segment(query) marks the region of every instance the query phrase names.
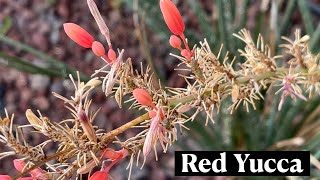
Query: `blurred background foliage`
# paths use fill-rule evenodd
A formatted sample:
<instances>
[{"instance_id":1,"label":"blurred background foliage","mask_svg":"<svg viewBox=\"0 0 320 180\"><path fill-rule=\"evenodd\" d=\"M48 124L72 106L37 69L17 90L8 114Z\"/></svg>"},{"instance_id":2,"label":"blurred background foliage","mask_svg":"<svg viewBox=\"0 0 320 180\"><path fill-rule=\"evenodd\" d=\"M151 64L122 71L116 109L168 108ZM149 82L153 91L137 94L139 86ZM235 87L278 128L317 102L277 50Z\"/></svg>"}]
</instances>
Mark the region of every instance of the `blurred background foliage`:
<instances>
[{"instance_id":1,"label":"blurred background foliage","mask_svg":"<svg viewBox=\"0 0 320 180\"><path fill-rule=\"evenodd\" d=\"M225 102L220 112L214 114L215 124L210 124L204 128L204 118L200 115L197 120L188 124L191 130L182 136L176 148L186 150L306 150L311 151L312 166L312 176L320 180L319 162L320 156L320 99L317 95L307 102L286 100L281 111L277 110L280 97L275 94L276 89L271 88L264 92L265 100L257 103L257 110L250 109L249 113L242 107L231 116L227 109L231 102ZM213 0L181 0L176 1L186 23L186 35L190 44L196 44L206 38L214 52L218 53L221 43L224 47L223 52L229 51L231 57L238 56L237 50L243 48L244 44L231 35L243 28L249 29L255 40L260 32L266 43L270 45L273 54L282 54L278 46L281 42L281 36L293 37L293 33L296 28L300 28L303 34L311 35L310 48L316 55L320 50L320 2L315 0ZM156 64L153 55L156 44L152 44L150 40L153 36L160 36L162 43L168 46L168 40L171 35L162 18L159 8L159 0L111 0L112 8L129 11L133 18L133 27L144 58L164 84L168 84L168 71L163 70L161 65ZM12 19L8 16L3 18L0 24L0 40L1 44L19 49L35 56L50 65L46 67L38 66L30 61L0 51L0 65L31 73L43 74L52 77L66 78L68 74L75 74L76 69L60 60L55 58L42 51L36 49L25 43L10 38L7 34L13 24ZM46 0L50 6L54 6L57 2L53 0ZM171 52L178 53L172 49L165 49L167 54ZM161 61L166 61L173 58L166 56ZM83 73L82 77L85 81L89 77ZM173 61L172 66L176 65L178 61ZM238 62L242 61L241 57L238 57ZM277 62L283 65L284 62Z\"/></svg>"}]
</instances>

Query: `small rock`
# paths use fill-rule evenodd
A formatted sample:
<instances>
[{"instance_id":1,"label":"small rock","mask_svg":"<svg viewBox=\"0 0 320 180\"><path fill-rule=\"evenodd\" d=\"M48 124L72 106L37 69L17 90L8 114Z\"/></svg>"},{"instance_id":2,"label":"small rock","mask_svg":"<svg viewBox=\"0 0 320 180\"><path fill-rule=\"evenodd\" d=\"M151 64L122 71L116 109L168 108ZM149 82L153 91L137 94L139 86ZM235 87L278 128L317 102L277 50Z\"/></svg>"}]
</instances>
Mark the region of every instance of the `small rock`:
<instances>
[{"instance_id":1,"label":"small rock","mask_svg":"<svg viewBox=\"0 0 320 180\"><path fill-rule=\"evenodd\" d=\"M55 92L59 94L62 94L64 89L63 85L61 81L55 80L52 84L51 82L50 90L51 92Z\"/></svg>"},{"instance_id":2,"label":"small rock","mask_svg":"<svg viewBox=\"0 0 320 180\"><path fill-rule=\"evenodd\" d=\"M38 91L42 91L42 92L46 90L47 89L50 82L50 78L47 76L46 75L34 74L29 76L30 85L32 89ZM33 63L38 66L43 68L47 68L48 66L49 65L40 60L35 60Z\"/></svg>"},{"instance_id":3,"label":"small rock","mask_svg":"<svg viewBox=\"0 0 320 180\"><path fill-rule=\"evenodd\" d=\"M31 98L32 97L32 93L30 89L26 87L24 88L20 91L20 100L23 101L29 101Z\"/></svg>"},{"instance_id":4,"label":"small rock","mask_svg":"<svg viewBox=\"0 0 320 180\"><path fill-rule=\"evenodd\" d=\"M48 76L40 75L30 75L29 78L31 88L36 91L45 91L47 89L50 82L50 78Z\"/></svg>"},{"instance_id":5,"label":"small rock","mask_svg":"<svg viewBox=\"0 0 320 180\"><path fill-rule=\"evenodd\" d=\"M71 80L69 79L65 79L62 84L63 84L63 87L68 91L74 91L75 88Z\"/></svg>"},{"instance_id":6,"label":"small rock","mask_svg":"<svg viewBox=\"0 0 320 180\"><path fill-rule=\"evenodd\" d=\"M16 87L19 88L23 88L27 86L27 79L25 75L21 73L19 73L15 83L16 83Z\"/></svg>"},{"instance_id":7,"label":"small rock","mask_svg":"<svg viewBox=\"0 0 320 180\"><path fill-rule=\"evenodd\" d=\"M32 35L32 42L35 46L35 47L39 49L39 50L46 51L48 50L48 38L44 36L46 35L43 34L36 33Z\"/></svg>"},{"instance_id":8,"label":"small rock","mask_svg":"<svg viewBox=\"0 0 320 180\"><path fill-rule=\"evenodd\" d=\"M41 111L49 110L48 109L50 105L49 102L50 101L46 98L48 97L42 96L38 97L37 96L34 100L34 104L38 110L39 109Z\"/></svg>"},{"instance_id":9,"label":"small rock","mask_svg":"<svg viewBox=\"0 0 320 180\"><path fill-rule=\"evenodd\" d=\"M11 69L6 72L8 73L4 73L6 74L1 76L1 77L4 81L8 83L12 82L17 79L18 79L19 74L20 72L16 70L12 69Z\"/></svg>"}]
</instances>

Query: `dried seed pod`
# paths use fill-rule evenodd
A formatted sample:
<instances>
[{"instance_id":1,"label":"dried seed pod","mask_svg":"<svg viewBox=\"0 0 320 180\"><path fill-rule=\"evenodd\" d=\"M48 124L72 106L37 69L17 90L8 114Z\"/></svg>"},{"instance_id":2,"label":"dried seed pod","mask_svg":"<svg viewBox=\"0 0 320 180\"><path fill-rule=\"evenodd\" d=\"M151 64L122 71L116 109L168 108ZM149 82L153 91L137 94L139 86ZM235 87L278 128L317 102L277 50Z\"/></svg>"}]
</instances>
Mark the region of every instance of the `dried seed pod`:
<instances>
[{"instance_id":1,"label":"dried seed pod","mask_svg":"<svg viewBox=\"0 0 320 180\"><path fill-rule=\"evenodd\" d=\"M40 131L43 124L40 118L39 118L33 113L31 109L28 109L26 112L26 117L30 124L31 125L36 129L39 131Z\"/></svg>"},{"instance_id":2,"label":"dried seed pod","mask_svg":"<svg viewBox=\"0 0 320 180\"><path fill-rule=\"evenodd\" d=\"M89 80L85 85L85 87L93 87L93 88L98 86L103 82L101 81L96 78L93 79Z\"/></svg>"},{"instance_id":3,"label":"dried seed pod","mask_svg":"<svg viewBox=\"0 0 320 180\"><path fill-rule=\"evenodd\" d=\"M84 110L80 110L78 113L79 121L84 132L88 138L90 140L96 142L97 140L96 134L92 125L89 119Z\"/></svg>"},{"instance_id":4,"label":"dried seed pod","mask_svg":"<svg viewBox=\"0 0 320 180\"><path fill-rule=\"evenodd\" d=\"M238 99L240 92L240 87L237 85L233 85L232 88L231 95L232 99L232 103L233 101L234 103L238 101Z\"/></svg>"},{"instance_id":5,"label":"dried seed pod","mask_svg":"<svg viewBox=\"0 0 320 180\"><path fill-rule=\"evenodd\" d=\"M120 109L121 107L122 109L122 98L123 94L122 89L120 86L115 93L115 99Z\"/></svg>"},{"instance_id":6,"label":"dried seed pod","mask_svg":"<svg viewBox=\"0 0 320 180\"><path fill-rule=\"evenodd\" d=\"M9 118L5 118L1 119L0 117L0 126L8 126L9 125L11 120Z\"/></svg>"},{"instance_id":7,"label":"dried seed pod","mask_svg":"<svg viewBox=\"0 0 320 180\"><path fill-rule=\"evenodd\" d=\"M303 42L308 42L310 40L310 36L308 35L303 35L305 36L301 37L300 42L305 43Z\"/></svg>"}]
</instances>

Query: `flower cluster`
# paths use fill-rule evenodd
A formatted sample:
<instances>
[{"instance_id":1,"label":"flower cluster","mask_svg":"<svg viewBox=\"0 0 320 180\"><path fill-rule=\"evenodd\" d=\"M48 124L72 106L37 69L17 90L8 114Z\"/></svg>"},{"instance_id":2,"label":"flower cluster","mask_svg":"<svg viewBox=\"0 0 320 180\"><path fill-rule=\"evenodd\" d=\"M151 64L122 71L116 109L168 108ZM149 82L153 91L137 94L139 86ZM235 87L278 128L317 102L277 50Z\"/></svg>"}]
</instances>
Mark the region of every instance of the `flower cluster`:
<instances>
[{"instance_id":1,"label":"flower cluster","mask_svg":"<svg viewBox=\"0 0 320 180\"><path fill-rule=\"evenodd\" d=\"M308 101L304 94L308 93L310 98L315 93L320 94L320 71L319 58L311 53L308 48L309 36L300 37L300 31L296 32L294 41L284 37L286 44L281 45L284 51L284 56L273 55L268 45L265 44L261 35L255 43L248 30L244 29L234 35L247 45L239 53L244 58L244 62L235 67L236 57L229 58L229 53L222 55L222 47L217 54L213 53L206 40L190 49L184 34L185 26L182 17L175 4L170 0L160 0L160 8L165 22L172 33L169 42L171 46L181 51L179 55L171 54L183 62L183 68L177 69L189 72L185 75L180 75L185 81L187 85L183 88L162 87L161 84L155 84L155 80L149 66L145 67L141 66L140 70L134 69L131 59L123 59L124 50L119 50L117 55L113 49L110 38L110 32L93 0L87 0L90 11L107 43L108 53L102 43L96 40L85 30L78 25L71 23L64 24L64 29L67 35L75 42L85 48L91 48L92 52L106 61L106 65L94 71L91 79L87 82L80 82L79 73L77 79L69 76L74 86L74 95L70 97L65 97L56 93L52 94L64 102L72 117L57 123L44 116L34 114L32 110L28 109L25 114L30 125L16 126L12 123L14 118L7 113L5 118L0 118L0 140L13 150L0 153L0 159L17 154L24 158L14 161L15 168L20 172L14 179L69 179L76 176L81 179L83 174L88 174L90 180L105 180L109 178L111 169L123 159L129 157L130 174L134 159L140 160L140 154L143 153L144 162L153 149L157 158L157 147L161 147L164 153L177 139L178 130L188 129L185 124L190 121L194 121L199 113L205 113L206 117L205 123L214 122L214 113L219 113L222 103L226 102L229 113L233 113L242 104L248 112L256 107L256 102L264 98L261 91L270 88L278 88L275 94L282 93L278 108L280 112L286 97ZM121 109L124 102L131 105L129 109L136 109L145 113L144 114L111 131L106 131L94 125L94 121L100 109L93 110L91 106L92 100L90 95L94 89L101 88L107 97L113 96ZM48 138L48 140L36 146L29 145L23 138L23 129L27 127L31 127ZM118 135L133 127L143 128L141 132L127 139L120 139ZM59 148L53 154L49 154L43 150L44 145L52 142L57 143ZM286 59L287 55L292 58L282 67L277 65L276 60ZM1 175L0 179L11 179L6 175ZM120 150L116 151L113 145L121 146ZM93 172L95 167L100 167L99 171ZM29 173L32 177L26 177Z\"/></svg>"},{"instance_id":2,"label":"flower cluster","mask_svg":"<svg viewBox=\"0 0 320 180\"><path fill-rule=\"evenodd\" d=\"M71 39L79 45L85 48L91 48L93 52L96 56L100 57L104 60L109 63L113 63L117 58L115 51L113 49L110 38L109 31L100 14L96 5L93 0L88 0L87 2L89 7L92 14L96 20L100 29L100 30L105 37L107 41L109 50L108 49L107 55L106 55L104 46L98 41L95 41L94 39L88 32L78 25L73 23L65 23L64 25L64 29L66 33L70 38Z\"/></svg>"},{"instance_id":3,"label":"flower cluster","mask_svg":"<svg viewBox=\"0 0 320 180\"><path fill-rule=\"evenodd\" d=\"M170 36L169 42L172 47L177 49L180 50L181 54L185 58L187 62L191 62L191 59L193 55L193 50L190 50L189 46L186 40L186 38L184 34L185 26L181 15L174 3L170 0L160 0L160 8L164 18L165 22L170 30L174 35ZM186 48L181 48L181 43L182 45L181 38L185 47Z\"/></svg>"}]
</instances>

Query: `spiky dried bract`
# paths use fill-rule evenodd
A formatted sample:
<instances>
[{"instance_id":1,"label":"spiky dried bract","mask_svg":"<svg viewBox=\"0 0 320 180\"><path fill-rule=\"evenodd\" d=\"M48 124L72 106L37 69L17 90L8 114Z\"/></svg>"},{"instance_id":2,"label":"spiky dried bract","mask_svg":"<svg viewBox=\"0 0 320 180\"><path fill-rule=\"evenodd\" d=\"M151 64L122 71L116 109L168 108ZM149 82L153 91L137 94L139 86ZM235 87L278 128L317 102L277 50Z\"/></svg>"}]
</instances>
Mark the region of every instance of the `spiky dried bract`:
<instances>
[{"instance_id":1,"label":"spiky dried bract","mask_svg":"<svg viewBox=\"0 0 320 180\"><path fill-rule=\"evenodd\" d=\"M288 63L292 66L302 66L300 67L305 68L307 67L304 61L305 61L305 59L304 57L307 52L308 54L308 47L307 45L310 38L308 35L301 37L300 32L300 30L296 30L295 34L295 38L294 41L290 40L289 38L283 37L281 38L287 41L289 43L280 45L280 47L282 47L286 49L285 52L292 55L293 57Z\"/></svg>"},{"instance_id":2,"label":"spiky dried bract","mask_svg":"<svg viewBox=\"0 0 320 180\"><path fill-rule=\"evenodd\" d=\"M304 87L308 93L310 98L315 93L319 94L320 90L320 78L319 73L320 69L319 60L319 54L317 55L313 55L310 51L308 47L308 43L310 38L308 35L301 37L300 32L300 30L296 30L295 34L295 38L296 39L292 40L286 37L281 37L288 43L279 46L284 48L286 53L291 55L293 58L290 59L288 63L290 64L291 68L296 69L302 68L305 71L300 71L301 76L305 77L304 79L300 80L300 82Z\"/></svg>"}]
</instances>

